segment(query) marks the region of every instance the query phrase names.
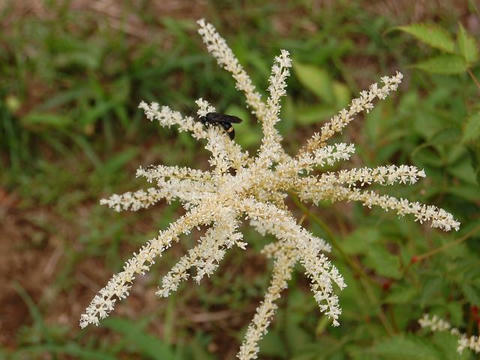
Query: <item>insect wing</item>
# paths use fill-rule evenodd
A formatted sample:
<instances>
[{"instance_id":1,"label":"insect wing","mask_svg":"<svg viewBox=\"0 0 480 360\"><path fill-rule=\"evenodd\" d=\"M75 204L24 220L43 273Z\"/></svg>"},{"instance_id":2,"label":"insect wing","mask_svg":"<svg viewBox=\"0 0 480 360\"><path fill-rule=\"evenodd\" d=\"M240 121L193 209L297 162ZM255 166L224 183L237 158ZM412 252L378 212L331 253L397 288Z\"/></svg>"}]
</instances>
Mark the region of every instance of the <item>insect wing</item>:
<instances>
[{"instance_id":1,"label":"insect wing","mask_svg":"<svg viewBox=\"0 0 480 360\"><path fill-rule=\"evenodd\" d=\"M214 112L213 112L206 114L208 121L212 122L221 123L219 122L239 123L243 120L235 116L228 115Z\"/></svg>"},{"instance_id":2,"label":"insect wing","mask_svg":"<svg viewBox=\"0 0 480 360\"><path fill-rule=\"evenodd\" d=\"M224 121L227 121L231 123L241 123L242 121L243 120L235 116L229 115L225 115L224 113L223 117L224 115Z\"/></svg>"}]
</instances>

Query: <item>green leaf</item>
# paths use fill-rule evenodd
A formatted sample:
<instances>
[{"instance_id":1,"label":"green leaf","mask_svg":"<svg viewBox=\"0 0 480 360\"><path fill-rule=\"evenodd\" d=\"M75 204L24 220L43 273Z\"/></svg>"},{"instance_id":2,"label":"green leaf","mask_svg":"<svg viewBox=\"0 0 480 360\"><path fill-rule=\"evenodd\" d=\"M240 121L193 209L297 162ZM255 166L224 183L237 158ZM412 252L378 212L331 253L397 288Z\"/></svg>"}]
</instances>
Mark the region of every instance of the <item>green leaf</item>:
<instances>
[{"instance_id":1,"label":"green leaf","mask_svg":"<svg viewBox=\"0 0 480 360\"><path fill-rule=\"evenodd\" d=\"M240 107L235 105L230 105L225 111L225 113L236 116L243 120L240 124L235 124L236 141L242 145L246 147L250 147L255 146L260 143L261 139L261 134L257 131L255 129L250 119L249 113L244 109Z\"/></svg>"},{"instance_id":2,"label":"green leaf","mask_svg":"<svg viewBox=\"0 0 480 360\"><path fill-rule=\"evenodd\" d=\"M304 64L294 61L293 64L293 68L301 84L318 96L321 99L328 103L333 104L335 101L332 82L326 70L313 65L308 64Z\"/></svg>"},{"instance_id":3,"label":"green leaf","mask_svg":"<svg viewBox=\"0 0 480 360\"><path fill-rule=\"evenodd\" d=\"M331 117L335 113L335 109L329 105L320 104L320 105L301 106L297 106L296 121L298 124L307 126L313 124L319 123Z\"/></svg>"},{"instance_id":4,"label":"green leaf","mask_svg":"<svg viewBox=\"0 0 480 360\"><path fill-rule=\"evenodd\" d=\"M73 66L77 66L92 70L98 69L100 65L101 61L98 53L92 52L88 52L82 49L82 51L60 54L55 57L54 60L55 65L61 68Z\"/></svg>"},{"instance_id":5,"label":"green leaf","mask_svg":"<svg viewBox=\"0 0 480 360\"><path fill-rule=\"evenodd\" d=\"M215 360L216 358L212 353L208 351L207 347L210 342L209 337L204 337L201 333L197 333L195 339L189 341L189 345L184 347L191 351L191 356L185 356L179 357L179 351L176 352L175 360L185 360L189 359L200 360Z\"/></svg>"},{"instance_id":6,"label":"green leaf","mask_svg":"<svg viewBox=\"0 0 480 360\"><path fill-rule=\"evenodd\" d=\"M341 244L343 250L348 254L367 254L374 244L379 242L381 238L381 231L377 228L365 226L366 227L360 227L348 235L343 239Z\"/></svg>"},{"instance_id":7,"label":"green leaf","mask_svg":"<svg viewBox=\"0 0 480 360\"><path fill-rule=\"evenodd\" d=\"M122 168L126 164L138 154L138 149L134 148L128 148L112 157L104 163L102 169L104 173L115 173L119 172Z\"/></svg>"},{"instance_id":8,"label":"green leaf","mask_svg":"<svg viewBox=\"0 0 480 360\"><path fill-rule=\"evenodd\" d=\"M14 281L13 287L17 292L27 306L31 316L34 322L34 325L40 330L47 341L52 341L50 332L45 324L42 313L40 309L28 293L21 285Z\"/></svg>"},{"instance_id":9,"label":"green leaf","mask_svg":"<svg viewBox=\"0 0 480 360\"><path fill-rule=\"evenodd\" d=\"M447 165L452 165L457 164L461 162L466 158L468 161L468 155L467 157L468 152L467 147L461 143L462 134L461 129L458 129L457 134L453 135L456 139L455 143L450 144L446 147L437 146L436 148L442 153ZM431 144L431 139L430 142Z\"/></svg>"},{"instance_id":10,"label":"green leaf","mask_svg":"<svg viewBox=\"0 0 480 360\"><path fill-rule=\"evenodd\" d=\"M71 118L59 115L46 113L30 113L21 119L21 121L26 127L33 128L37 128L42 129L50 127L53 128L60 128L68 126L71 122Z\"/></svg>"},{"instance_id":11,"label":"green leaf","mask_svg":"<svg viewBox=\"0 0 480 360\"><path fill-rule=\"evenodd\" d=\"M480 196L480 189L477 185L461 184L463 185L459 185L453 186L448 188L447 193L457 196L472 202L477 202Z\"/></svg>"},{"instance_id":12,"label":"green leaf","mask_svg":"<svg viewBox=\"0 0 480 360\"><path fill-rule=\"evenodd\" d=\"M291 96L287 96L282 107L280 118L283 119L276 126L283 137L291 133L295 125L296 109L296 105L293 101ZM258 132L257 130L253 132Z\"/></svg>"},{"instance_id":13,"label":"green leaf","mask_svg":"<svg viewBox=\"0 0 480 360\"><path fill-rule=\"evenodd\" d=\"M456 127L447 127L449 128L444 128L438 131L429 138L428 142L434 146L451 144L455 144L459 142L461 137L461 133L459 129Z\"/></svg>"},{"instance_id":14,"label":"green leaf","mask_svg":"<svg viewBox=\"0 0 480 360\"><path fill-rule=\"evenodd\" d=\"M466 360L471 358L469 352L470 351L464 351L460 355L457 350L458 344L458 337L447 332L435 332L432 337L433 337L432 341L436 346L442 353L444 359L455 360L460 360L464 359Z\"/></svg>"},{"instance_id":15,"label":"green leaf","mask_svg":"<svg viewBox=\"0 0 480 360\"><path fill-rule=\"evenodd\" d=\"M69 355L76 359L89 360L114 360L118 358L112 354L106 353L102 351L98 350L92 350L86 349L79 345L74 343L68 343L64 345L41 345L25 347L23 348L17 353L14 355L18 355L18 359L35 358L42 358L42 355L49 354L50 356L57 355ZM26 353L36 356L30 357L22 357Z\"/></svg>"},{"instance_id":16,"label":"green leaf","mask_svg":"<svg viewBox=\"0 0 480 360\"><path fill-rule=\"evenodd\" d=\"M424 281L420 295L416 300L420 302L420 306L423 307L428 304L437 303L444 303L446 299L442 296L445 289L445 283L443 279L437 278L431 278Z\"/></svg>"},{"instance_id":17,"label":"green leaf","mask_svg":"<svg viewBox=\"0 0 480 360\"><path fill-rule=\"evenodd\" d=\"M89 95L89 89L82 85L79 85L74 88L69 90L63 90L57 94L53 94L52 96L45 100L45 102L37 106L35 109L41 111L55 109L56 107L67 106L75 101L80 102L82 98L87 98Z\"/></svg>"},{"instance_id":18,"label":"green leaf","mask_svg":"<svg viewBox=\"0 0 480 360\"><path fill-rule=\"evenodd\" d=\"M407 304L412 303L412 301L418 294L417 289L412 286L394 286L389 294L385 299L385 303L396 304Z\"/></svg>"},{"instance_id":19,"label":"green leaf","mask_svg":"<svg viewBox=\"0 0 480 360\"><path fill-rule=\"evenodd\" d=\"M392 278L397 279L401 278L400 266L399 257L390 253L382 247L372 247L368 252L365 260L365 264L370 267L374 269L377 274L388 277Z\"/></svg>"},{"instance_id":20,"label":"green leaf","mask_svg":"<svg viewBox=\"0 0 480 360\"><path fill-rule=\"evenodd\" d=\"M133 345L140 353L149 357L149 358L163 360L173 360L176 358L174 352L170 346L158 338L145 332L138 323L116 317L111 317L106 319L103 324L107 327L123 335L128 343Z\"/></svg>"},{"instance_id":21,"label":"green leaf","mask_svg":"<svg viewBox=\"0 0 480 360\"><path fill-rule=\"evenodd\" d=\"M464 181L465 182L470 185L477 186L477 181L475 171L469 158L468 157L464 157L459 160L451 164L446 168L448 172L453 176Z\"/></svg>"},{"instance_id":22,"label":"green leaf","mask_svg":"<svg viewBox=\"0 0 480 360\"><path fill-rule=\"evenodd\" d=\"M480 112L477 112L471 116L467 118L467 119L463 132L463 140L462 138L463 143L468 143L478 141L480 140Z\"/></svg>"},{"instance_id":23,"label":"green leaf","mask_svg":"<svg viewBox=\"0 0 480 360\"><path fill-rule=\"evenodd\" d=\"M480 304L480 297L478 289L471 286L467 284L462 284L461 287L463 293L471 305L474 305L479 306Z\"/></svg>"},{"instance_id":24,"label":"green leaf","mask_svg":"<svg viewBox=\"0 0 480 360\"><path fill-rule=\"evenodd\" d=\"M85 114L81 119L81 121L82 125L86 125L95 123L99 119L104 116L114 107L115 103L111 101L103 101L99 103L99 104L87 109L85 112Z\"/></svg>"},{"instance_id":25,"label":"green leaf","mask_svg":"<svg viewBox=\"0 0 480 360\"><path fill-rule=\"evenodd\" d=\"M451 324L458 327L462 325L464 317L463 306L463 304L459 302L451 302L446 305L446 307L448 310L449 315Z\"/></svg>"},{"instance_id":26,"label":"green leaf","mask_svg":"<svg viewBox=\"0 0 480 360\"><path fill-rule=\"evenodd\" d=\"M413 65L413 67L417 68L430 73L443 74L459 74L465 72L467 69L467 65L465 61L462 57L455 55L441 55L434 57L430 58L422 62Z\"/></svg>"},{"instance_id":27,"label":"green leaf","mask_svg":"<svg viewBox=\"0 0 480 360\"><path fill-rule=\"evenodd\" d=\"M475 40L465 29L460 23L459 26L459 30L457 36L457 44L461 54L469 65L475 63L479 58L479 52L477 44Z\"/></svg>"},{"instance_id":28,"label":"green leaf","mask_svg":"<svg viewBox=\"0 0 480 360\"><path fill-rule=\"evenodd\" d=\"M349 103L351 99L351 94L350 90L348 86L340 82L334 81L333 84L333 90L336 102L336 105L338 109L340 109L346 107Z\"/></svg>"},{"instance_id":29,"label":"green leaf","mask_svg":"<svg viewBox=\"0 0 480 360\"><path fill-rule=\"evenodd\" d=\"M437 167L442 167L443 163L442 159L440 157L428 144L418 146L412 153L411 156L416 165L423 167L429 166L439 168Z\"/></svg>"},{"instance_id":30,"label":"green leaf","mask_svg":"<svg viewBox=\"0 0 480 360\"><path fill-rule=\"evenodd\" d=\"M429 24L412 24L412 25L397 27L397 29L412 35L420 41L434 48L450 53L454 53L455 45L454 41L450 34L446 30L441 27L437 25Z\"/></svg>"},{"instance_id":31,"label":"green leaf","mask_svg":"<svg viewBox=\"0 0 480 360\"><path fill-rule=\"evenodd\" d=\"M467 146L467 150L470 156L470 160L472 165L473 170L476 176L477 182L477 184L480 184L480 142L475 142L477 143L470 144Z\"/></svg>"},{"instance_id":32,"label":"green leaf","mask_svg":"<svg viewBox=\"0 0 480 360\"><path fill-rule=\"evenodd\" d=\"M287 351L286 344L284 340L278 331L272 330L267 333L260 343L260 355L274 357L286 358Z\"/></svg>"},{"instance_id":33,"label":"green leaf","mask_svg":"<svg viewBox=\"0 0 480 360\"><path fill-rule=\"evenodd\" d=\"M433 360L437 360L442 358L441 354L430 344L417 337L411 336L406 336L398 335L400 336L395 336L380 342L373 346L370 351L374 354L382 356L387 359Z\"/></svg>"}]
</instances>

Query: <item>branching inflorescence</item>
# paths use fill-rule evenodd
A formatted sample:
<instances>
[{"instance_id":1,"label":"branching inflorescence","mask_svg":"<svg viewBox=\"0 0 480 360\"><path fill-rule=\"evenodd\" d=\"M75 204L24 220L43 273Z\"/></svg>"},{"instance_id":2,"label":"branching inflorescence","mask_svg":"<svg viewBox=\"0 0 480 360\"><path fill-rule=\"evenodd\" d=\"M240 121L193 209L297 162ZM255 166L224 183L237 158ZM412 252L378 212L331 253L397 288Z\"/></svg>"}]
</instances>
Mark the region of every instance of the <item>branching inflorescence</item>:
<instances>
[{"instance_id":1,"label":"branching inflorescence","mask_svg":"<svg viewBox=\"0 0 480 360\"><path fill-rule=\"evenodd\" d=\"M271 283L248 329L238 355L239 359L255 359L258 354L258 342L266 332L276 309L275 302L286 287L296 263L300 263L311 282L312 291L321 311L337 326L341 310L334 288L343 289L346 285L341 274L324 254L330 252L330 245L323 240L314 236L298 223L285 205L286 194L294 192L302 201L317 203L323 200L338 201L358 201L369 207L378 206L387 211L392 210L401 216L409 214L421 223L428 222L434 227L447 231L458 228L459 224L450 214L439 208L381 194L363 187L370 184L412 184L425 175L424 171L411 166L387 166L325 172L320 175L312 175L313 170L350 158L354 152L354 144L339 143L327 145L328 140L343 129L358 113L372 109L374 100L386 98L389 93L396 90L402 78L402 74L382 78L382 86L374 84L352 101L348 109L342 110L321 128L294 157L287 154L280 144L282 138L274 126L280 119L280 100L285 94L286 82L291 66L291 61L288 51L284 50L274 60L268 88L269 97L264 102L247 74L226 43L212 25L199 20L199 31L208 50L222 67L231 73L236 83L236 88L244 93L247 105L262 126L263 136L258 153L253 158L218 127L205 127L192 117L185 117L166 106L142 102L139 107L143 109L148 119L167 127L174 125L181 131L190 132L195 139L206 141L205 148L211 152L209 162L211 170L205 171L181 167L156 166L138 169L137 174L154 185L146 190L114 196L100 201L117 211L147 208L162 199L180 201L187 212L142 247L93 299L80 320L80 326L96 325L112 311L116 301L127 297L134 280L139 274L145 274L166 249L179 240L180 235L187 234L194 228L202 225L209 227L195 247L185 254L163 279L157 294L166 297L190 276L193 267L196 282L214 272L228 249L237 246L244 249L247 245L238 229L242 219L247 219L251 225L261 233L274 235L279 240L264 247L263 254L273 259L273 273ZM199 98L197 115L201 117L216 110L206 101Z\"/></svg>"}]
</instances>

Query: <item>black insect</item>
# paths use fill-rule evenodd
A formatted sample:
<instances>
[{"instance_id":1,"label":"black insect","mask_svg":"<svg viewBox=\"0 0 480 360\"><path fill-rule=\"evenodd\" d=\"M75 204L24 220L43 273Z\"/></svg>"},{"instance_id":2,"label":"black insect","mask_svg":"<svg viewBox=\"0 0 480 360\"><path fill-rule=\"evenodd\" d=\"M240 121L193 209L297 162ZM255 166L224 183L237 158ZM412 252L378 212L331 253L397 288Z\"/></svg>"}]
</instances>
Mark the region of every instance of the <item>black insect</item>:
<instances>
[{"instance_id":1,"label":"black insect","mask_svg":"<svg viewBox=\"0 0 480 360\"><path fill-rule=\"evenodd\" d=\"M206 126L221 126L227 133L232 141L235 136L235 132L232 123L239 123L243 120L235 116L218 113L214 112L206 113L206 116L200 117L199 121Z\"/></svg>"}]
</instances>

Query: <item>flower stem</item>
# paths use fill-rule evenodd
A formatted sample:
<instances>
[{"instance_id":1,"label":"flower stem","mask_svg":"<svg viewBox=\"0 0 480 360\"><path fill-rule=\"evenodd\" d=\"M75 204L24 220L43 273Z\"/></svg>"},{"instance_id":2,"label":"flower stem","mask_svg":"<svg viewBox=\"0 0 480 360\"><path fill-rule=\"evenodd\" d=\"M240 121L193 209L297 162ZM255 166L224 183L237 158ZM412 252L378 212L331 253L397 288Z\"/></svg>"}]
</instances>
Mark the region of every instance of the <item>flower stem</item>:
<instances>
[{"instance_id":1,"label":"flower stem","mask_svg":"<svg viewBox=\"0 0 480 360\"><path fill-rule=\"evenodd\" d=\"M479 231L480 231L480 226L478 226L463 236L453 241L447 243L439 247L429 251L421 255L413 257L412 260L411 264L412 263L420 262L421 261L434 255L447 249L451 247L459 244L466 240ZM413 260L414 258L415 260L414 262Z\"/></svg>"},{"instance_id":2,"label":"flower stem","mask_svg":"<svg viewBox=\"0 0 480 360\"><path fill-rule=\"evenodd\" d=\"M467 71L471 78L472 78L478 89L480 92L480 83L479 81L471 70L472 69L468 68Z\"/></svg>"}]
</instances>

